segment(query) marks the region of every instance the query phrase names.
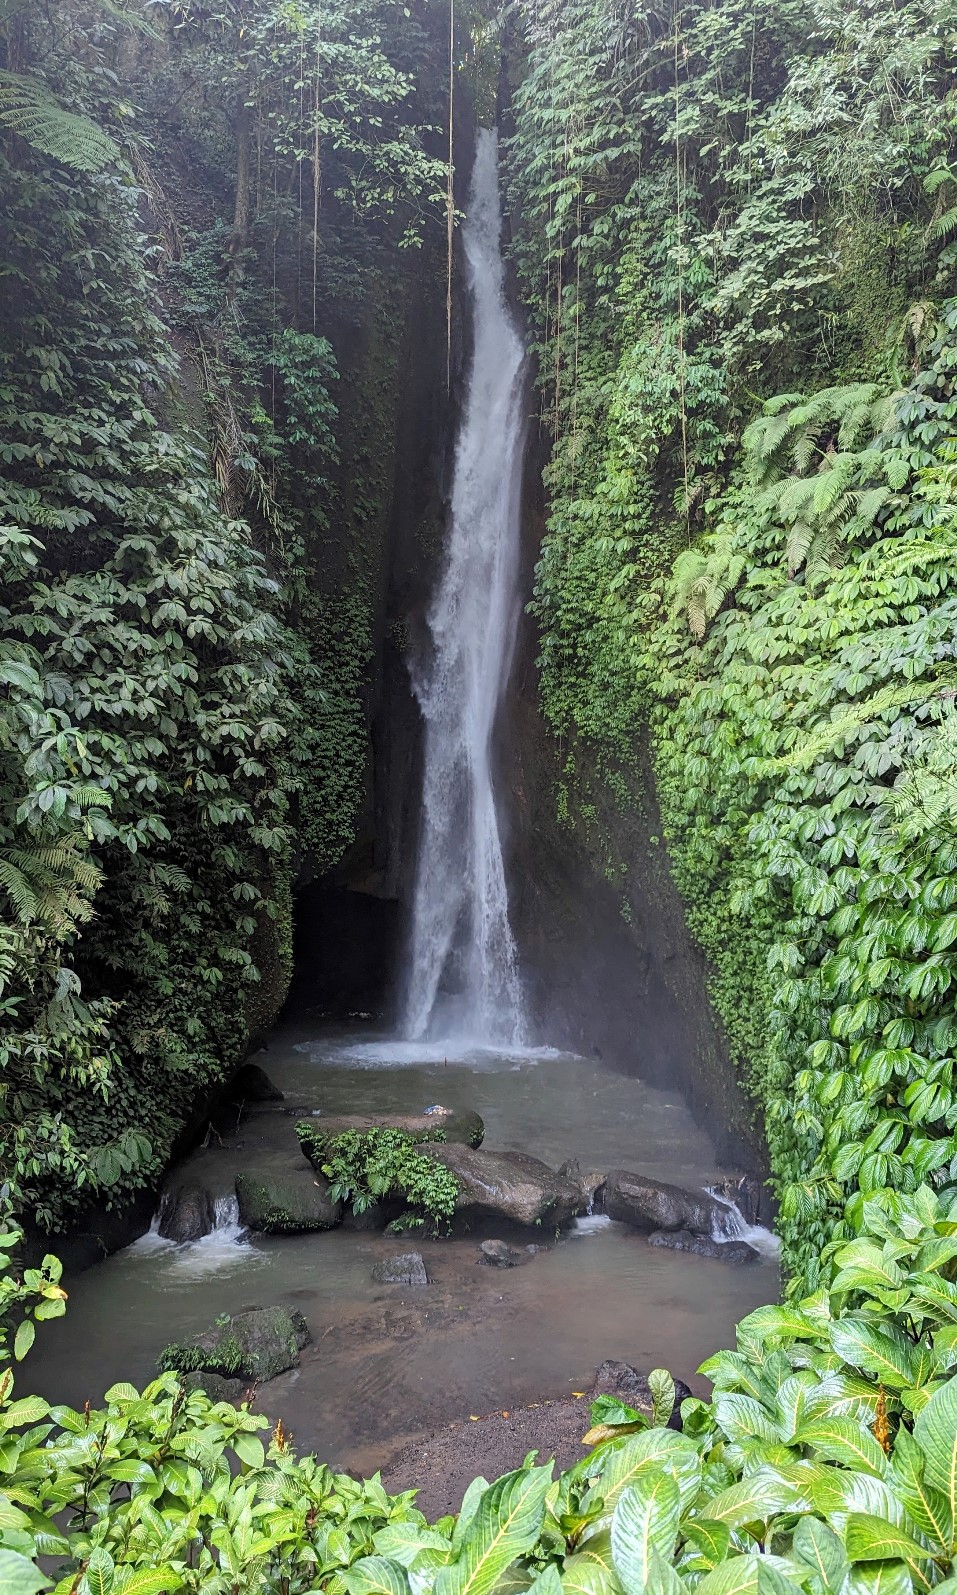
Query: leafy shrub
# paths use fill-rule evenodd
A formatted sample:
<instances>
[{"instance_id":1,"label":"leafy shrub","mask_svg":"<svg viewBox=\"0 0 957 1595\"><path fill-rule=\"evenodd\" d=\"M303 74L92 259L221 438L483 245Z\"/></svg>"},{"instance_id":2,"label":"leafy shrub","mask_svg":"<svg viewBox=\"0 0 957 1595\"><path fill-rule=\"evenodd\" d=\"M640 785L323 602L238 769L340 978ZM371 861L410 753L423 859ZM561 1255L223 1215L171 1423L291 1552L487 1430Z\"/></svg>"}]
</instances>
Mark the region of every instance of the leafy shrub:
<instances>
[{"instance_id":1,"label":"leafy shrub","mask_svg":"<svg viewBox=\"0 0 957 1595\"><path fill-rule=\"evenodd\" d=\"M415 1148L424 1141L444 1142L445 1131L437 1130L414 1135L396 1128L376 1127L366 1130L349 1130L334 1136L325 1135L315 1122L301 1121L295 1128L305 1155L332 1181L332 1200L351 1202L354 1214L361 1214L372 1205L390 1197L401 1197L412 1209L395 1226L409 1228L427 1218L436 1230L443 1226L447 1228L453 1218L459 1187L454 1173L436 1161L420 1156Z\"/></svg>"}]
</instances>

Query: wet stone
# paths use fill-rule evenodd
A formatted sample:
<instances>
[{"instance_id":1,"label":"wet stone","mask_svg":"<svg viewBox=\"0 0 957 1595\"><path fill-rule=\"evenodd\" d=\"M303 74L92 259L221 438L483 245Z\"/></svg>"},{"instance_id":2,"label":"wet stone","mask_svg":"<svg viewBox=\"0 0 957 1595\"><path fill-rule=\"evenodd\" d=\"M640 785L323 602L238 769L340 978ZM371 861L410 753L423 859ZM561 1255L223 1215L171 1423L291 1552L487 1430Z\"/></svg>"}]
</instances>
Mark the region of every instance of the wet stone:
<instances>
[{"instance_id":1,"label":"wet stone","mask_svg":"<svg viewBox=\"0 0 957 1595\"><path fill-rule=\"evenodd\" d=\"M482 1242L479 1247L480 1261L489 1266L504 1268L511 1268L517 1265L522 1259L521 1255L504 1241L496 1239L490 1239Z\"/></svg>"},{"instance_id":2,"label":"wet stone","mask_svg":"<svg viewBox=\"0 0 957 1595\"><path fill-rule=\"evenodd\" d=\"M215 1226L215 1213L213 1200L209 1192L201 1186L185 1184L164 1190L160 1200L158 1218L158 1232L161 1237L181 1244L195 1241L209 1233Z\"/></svg>"},{"instance_id":3,"label":"wet stone","mask_svg":"<svg viewBox=\"0 0 957 1595\"><path fill-rule=\"evenodd\" d=\"M652 1232L648 1237L649 1245L687 1253L697 1256L715 1259L738 1266L749 1264L757 1260L759 1255L756 1249L742 1240L717 1241L708 1236L698 1235L686 1229L681 1230Z\"/></svg>"},{"instance_id":4,"label":"wet stone","mask_svg":"<svg viewBox=\"0 0 957 1595\"><path fill-rule=\"evenodd\" d=\"M388 1284L424 1286L428 1284L428 1276L422 1256L416 1252L409 1252L384 1259L374 1265L371 1276L377 1283Z\"/></svg>"},{"instance_id":5,"label":"wet stone","mask_svg":"<svg viewBox=\"0 0 957 1595\"><path fill-rule=\"evenodd\" d=\"M708 1193L691 1191L640 1174L622 1170L613 1170L608 1174L603 1191L603 1209L608 1216L648 1232L689 1230L694 1234L709 1237L727 1221L727 1208Z\"/></svg>"},{"instance_id":6,"label":"wet stone","mask_svg":"<svg viewBox=\"0 0 957 1595\"><path fill-rule=\"evenodd\" d=\"M342 1203L331 1199L330 1182L324 1176L308 1169L294 1169L284 1173L261 1170L242 1171L235 1180L241 1222L252 1230L267 1233L291 1233L332 1228L342 1218Z\"/></svg>"}]
</instances>

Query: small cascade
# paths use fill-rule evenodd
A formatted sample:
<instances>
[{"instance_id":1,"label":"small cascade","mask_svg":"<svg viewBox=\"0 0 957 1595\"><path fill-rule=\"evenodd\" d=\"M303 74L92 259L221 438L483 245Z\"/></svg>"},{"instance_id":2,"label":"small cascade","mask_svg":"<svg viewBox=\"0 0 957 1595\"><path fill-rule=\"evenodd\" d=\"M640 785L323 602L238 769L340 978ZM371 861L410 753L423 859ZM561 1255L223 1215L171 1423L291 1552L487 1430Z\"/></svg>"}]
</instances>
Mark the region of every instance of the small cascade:
<instances>
[{"instance_id":1,"label":"small cascade","mask_svg":"<svg viewBox=\"0 0 957 1595\"><path fill-rule=\"evenodd\" d=\"M721 1188L710 1187L709 1192L721 1206L722 1212L716 1216L712 1231L712 1239L719 1242L734 1240L744 1241L764 1258L775 1261L779 1254L780 1242L770 1229L747 1220L734 1202L730 1200Z\"/></svg>"},{"instance_id":2,"label":"small cascade","mask_svg":"<svg viewBox=\"0 0 957 1595\"><path fill-rule=\"evenodd\" d=\"M524 438L524 348L505 296L496 133L482 129L478 136L471 191L462 235L473 314L473 350L457 446L445 571L427 616L432 650L412 681L424 720L424 769L421 829L412 910L412 933L403 1030L407 1038L454 1037L511 1047L525 1040L521 989L511 928L492 762L492 738L510 666L518 611L517 580L521 466ZM447 986L457 994L450 1011L441 1011L440 995Z\"/></svg>"}]
</instances>

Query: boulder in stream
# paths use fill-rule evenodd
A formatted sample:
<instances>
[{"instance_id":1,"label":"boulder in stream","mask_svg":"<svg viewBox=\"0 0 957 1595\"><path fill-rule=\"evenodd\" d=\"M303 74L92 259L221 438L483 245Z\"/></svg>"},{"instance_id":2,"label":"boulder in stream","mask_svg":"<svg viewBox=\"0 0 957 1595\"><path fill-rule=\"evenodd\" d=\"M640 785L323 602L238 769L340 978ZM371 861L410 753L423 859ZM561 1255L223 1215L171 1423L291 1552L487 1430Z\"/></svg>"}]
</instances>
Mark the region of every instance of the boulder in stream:
<instances>
[{"instance_id":1,"label":"boulder in stream","mask_svg":"<svg viewBox=\"0 0 957 1595\"><path fill-rule=\"evenodd\" d=\"M225 1094L228 1101L235 1103L261 1103L280 1102L284 1100L284 1093L272 1081L263 1069L255 1063L247 1062L240 1066L230 1081Z\"/></svg>"},{"instance_id":2,"label":"boulder in stream","mask_svg":"<svg viewBox=\"0 0 957 1595\"><path fill-rule=\"evenodd\" d=\"M511 1268L516 1266L524 1260L522 1255L504 1241L497 1239L487 1239L479 1244L480 1262L489 1266L500 1268Z\"/></svg>"},{"instance_id":3,"label":"boulder in stream","mask_svg":"<svg viewBox=\"0 0 957 1595\"><path fill-rule=\"evenodd\" d=\"M301 1350L311 1337L302 1313L279 1306L249 1309L233 1315L225 1315L211 1328L188 1343L168 1345L161 1354L160 1367L189 1375L219 1375L225 1380L266 1381L291 1368L298 1366Z\"/></svg>"},{"instance_id":4,"label":"boulder in stream","mask_svg":"<svg viewBox=\"0 0 957 1595\"><path fill-rule=\"evenodd\" d=\"M202 1391L214 1402L228 1401L232 1403L242 1398L248 1386L248 1382L240 1378L227 1378L214 1372L201 1370L182 1375L180 1382L187 1391Z\"/></svg>"},{"instance_id":5,"label":"boulder in stream","mask_svg":"<svg viewBox=\"0 0 957 1595\"><path fill-rule=\"evenodd\" d=\"M457 1110L435 1104L429 1111L417 1114L403 1113L386 1113L341 1115L320 1113L298 1123L296 1128L303 1154L319 1170L325 1157L323 1147L327 1140L349 1131L367 1132L378 1128L399 1130L417 1140L425 1141L439 1133L448 1141L475 1147L481 1146L484 1136L484 1122L477 1112L467 1109Z\"/></svg>"},{"instance_id":6,"label":"boulder in stream","mask_svg":"<svg viewBox=\"0 0 957 1595\"><path fill-rule=\"evenodd\" d=\"M418 1154L442 1163L453 1172L459 1184L456 1213L488 1214L520 1224L560 1226L584 1210L585 1203L579 1186L538 1160L519 1152L488 1152L449 1142L424 1144Z\"/></svg>"},{"instance_id":7,"label":"boulder in stream","mask_svg":"<svg viewBox=\"0 0 957 1595\"><path fill-rule=\"evenodd\" d=\"M250 1229L268 1233L291 1233L332 1228L342 1218L342 1203L331 1199L330 1182L322 1175L310 1169L292 1169L287 1172L275 1172L271 1170L246 1170L237 1175L236 1188L241 1222Z\"/></svg>"},{"instance_id":8,"label":"boulder in stream","mask_svg":"<svg viewBox=\"0 0 957 1595\"><path fill-rule=\"evenodd\" d=\"M688 1230L697 1235L710 1236L727 1223L727 1207L705 1192L693 1192L640 1174L614 1169L607 1176L603 1191L603 1209L608 1216L646 1232Z\"/></svg>"},{"instance_id":9,"label":"boulder in stream","mask_svg":"<svg viewBox=\"0 0 957 1595\"><path fill-rule=\"evenodd\" d=\"M213 1199L208 1190L199 1185L186 1183L178 1186L169 1186L161 1195L158 1210L158 1232L161 1237L181 1244L197 1240L209 1233L215 1226L215 1212Z\"/></svg>"},{"instance_id":10,"label":"boulder in stream","mask_svg":"<svg viewBox=\"0 0 957 1595\"><path fill-rule=\"evenodd\" d=\"M712 1258L738 1266L755 1262L759 1255L757 1250L742 1240L718 1241L707 1235L695 1234L686 1229L653 1232L648 1237L648 1245L686 1252L701 1257Z\"/></svg>"},{"instance_id":11,"label":"boulder in stream","mask_svg":"<svg viewBox=\"0 0 957 1595\"><path fill-rule=\"evenodd\" d=\"M377 1283L407 1285L427 1285L429 1281L423 1258L418 1252L411 1252L393 1256L382 1260L375 1264L372 1271L372 1277Z\"/></svg>"}]
</instances>

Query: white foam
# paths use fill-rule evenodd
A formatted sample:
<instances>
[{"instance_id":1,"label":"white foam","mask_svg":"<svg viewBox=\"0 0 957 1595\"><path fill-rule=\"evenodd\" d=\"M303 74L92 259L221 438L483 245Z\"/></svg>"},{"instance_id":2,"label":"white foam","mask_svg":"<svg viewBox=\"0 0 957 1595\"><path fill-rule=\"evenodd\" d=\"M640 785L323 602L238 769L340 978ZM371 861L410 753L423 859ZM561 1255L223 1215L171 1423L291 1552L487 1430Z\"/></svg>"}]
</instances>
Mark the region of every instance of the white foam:
<instances>
[{"instance_id":1,"label":"white foam","mask_svg":"<svg viewBox=\"0 0 957 1595\"><path fill-rule=\"evenodd\" d=\"M712 1232L712 1239L719 1242L734 1240L744 1241L768 1261L777 1261L780 1253L780 1240L772 1231L763 1226L749 1224L734 1203L712 1189L711 1194L726 1212L726 1216L716 1222Z\"/></svg>"},{"instance_id":2,"label":"white foam","mask_svg":"<svg viewBox=\"0 0 957 1595\"><path fill-rule=\"evenodd\" d=\"M484 1067L506 1065L519 1068L525 1065L533 1065L566 1056L561 1050L551 1047L500 1047L474 1040L440 1041L411 1041L388 1039L376 1041L348 1043L331 1048L315 1043L300 1043L296 1050L306 1053L317 1063L348 1063L359 1068L398 1068L424 1066Z\"/></svg>"},{"instance_id":3,"label":"white foam","mask_svg":"<svg viewBox=\"0 0 957 1595\"><path fill-rule=\"evenodd\" d=\"M158 1214L154 1217L149 1231L131 1244L127 1251L128 1255L162 1262L161 1267L164 1274L175 1280L194 1279L240 1266L247 1268L256 1255L248 1239L248 1233L240 1223L238 1202L234 1194L214 1198L214 1226L206 1235L192 1242L180 1243L158 1235Z\"/></svg>"},{"instance_id":4,"label":"white foam","mask_svg":"<svg viewBox=\"0 0 957 1595\"><path fill-rule=\"evenodd\" d=\"M621 1228L620 1224L609 1216L604 1214L587 1214L574 1219L571 1231L572 1235L589 1235L608 1232L611 1228Z\"/></svg>"}]
</instances>

